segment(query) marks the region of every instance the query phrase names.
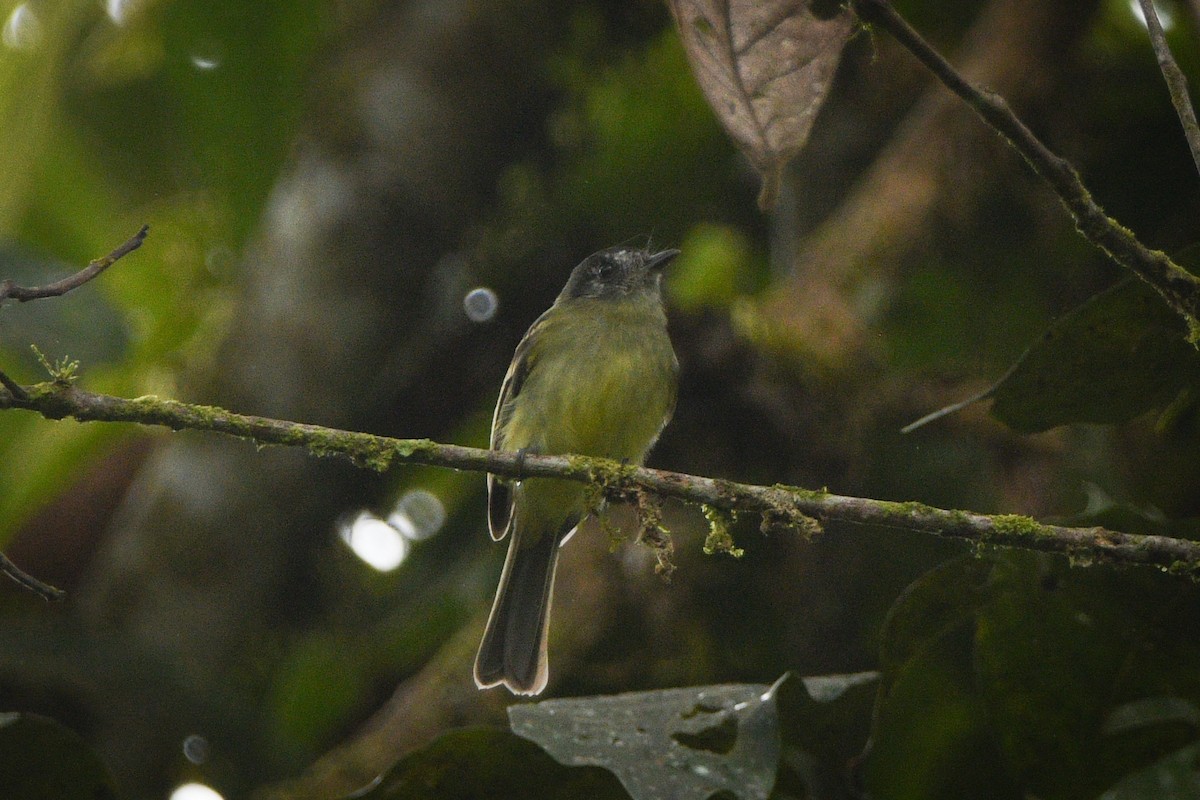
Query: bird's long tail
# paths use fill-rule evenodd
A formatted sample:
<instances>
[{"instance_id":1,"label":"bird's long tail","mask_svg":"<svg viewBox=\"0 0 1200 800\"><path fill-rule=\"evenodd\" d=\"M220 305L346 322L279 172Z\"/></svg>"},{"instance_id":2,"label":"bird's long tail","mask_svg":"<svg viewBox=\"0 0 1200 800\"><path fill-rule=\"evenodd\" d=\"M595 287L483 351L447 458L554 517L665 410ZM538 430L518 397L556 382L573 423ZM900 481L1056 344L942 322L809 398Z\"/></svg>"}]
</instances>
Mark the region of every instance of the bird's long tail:
<instances>
[{"instance_id":1,"label":"bird's long tail","mask_svg":"<svg viewBox=\"0 0 1200 800\"><path fill-rule=\"evenodd\" d=\"M475 663L474 674L477 685L482 688L505 684L514 694L536 695L544 689L548 680L547 635L553 585L560 544L574 527L572 523L555 536L547 532L533 537L514 530L492 609Z\"/></svg>"}]
</instances>

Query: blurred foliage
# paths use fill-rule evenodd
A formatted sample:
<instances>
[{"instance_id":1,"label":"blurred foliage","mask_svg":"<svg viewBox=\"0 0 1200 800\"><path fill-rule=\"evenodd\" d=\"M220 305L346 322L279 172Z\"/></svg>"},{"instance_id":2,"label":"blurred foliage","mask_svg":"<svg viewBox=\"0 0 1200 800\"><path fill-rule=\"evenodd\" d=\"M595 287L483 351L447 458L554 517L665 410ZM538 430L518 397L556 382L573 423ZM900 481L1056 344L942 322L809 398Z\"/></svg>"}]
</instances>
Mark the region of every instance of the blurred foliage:
<instances>
[{"instance_id":1,"label":"blurred foliage","mask_svg":"<svg viewBox=\"0 0 1200 800\"><path fill-rule=\"evenodd\" d=\"M1 9L11 29L16 19L26 31L20 47L9 47L0 60L0 121L7 133L2 165L6 180L0 192L0 236L47 255L38 270L28 261L18 277L32 285L49 282L110 251L145 222L151 224L151 243L96 283L54 304L62 311L41 310L45 303L5 308L0 319L0 355L19 381L41 379L24 356L47 313L90 319L93 325L57 327L40 345L52 359L64 355L83 358L90 386L122 394L175 393L179 369L211 358L229 310L229 293L238 253L261 216L265 199L295 138L304 108L306 72L331 27L328 4L320 2L249 4L233 1L184 0L107 3L72 0L59 3L5 3ZM99 458L123 433L87 431L60 423L51 442L46 428L7 414L0 422L0 461L24 465L6 477L0 497L0 544L61 486L65 466Z\"/></svg>"},{"instance_id":2,"label":"blurred foliage","mask_svg":"<svg viewBox=\"0 0 1200 800\"><path fill-rule=\"evenodd\" d=\"M966 508L1032 513L1137 532L1196 537L1200 503L1200 428L1194 357L1169 314L1079 238L1054 200L1010 153L967 174L997 173L979 211L963 216L950 198L881 291L877 350L847 354L842 371L813 368L794 349L766 353L738 331L746 309L781 279L796 242L880 153L921 89L884 39L857 38L793 175L789 210L765 219L753 208L757 181L704 104L661 2L574 3L565 32L526 77L542 100L480 205L454 232L463 266L445 283L489 284L502 304L473 342L497 352L495 384L521 331L551 300L579 255L622 240L683 248L668 280L673 329L684 368L679 410L657 453L674 468ZM680 579L669 591L647 580L635 550L621 551L619 573L569 578L584 599L592 581L621 580L620 610L564 684L590 702L685 676L697 683L771 680L782 668L804 673L880 669L880 683L855 685L828 702L785 681L774 798L894 798L1136 798L1196 796L1200 720L1200 596L1177 578L1018 554L974 553L914 536L833 529L813 546L764 537L744 520L734 532L748 557L738 564L699 561L698 515L668 510L682 551ZM300 142L328 131L373 174L368 134L349 130L379 52L368 49L398 17L455 13L437 2L172 0L6 0L1 54L0 277L44 284L109 251L146 221L148 244L93 283L61 299L0 308L0 368L23 382L41 379L28 345L83 361L83 385L100 392L177 395L222 376L217 347L228 330L257 231L273 223L297 237L310 234L271 202ZM297 531L315 565L285 602L298 618L255 645L205 706L218 731L211 762L186 762L175 734L200 720L189 707L152 709L174 724L143 758L159 771L133 781L132 797L163 797L171 784L197 775L234 793L300 772L336 743L353 739L396 687L431 679L426 667L481 614L499 564L484 560L479 476L421 469L392 473L364 488L382 518L400 493L419 486L442 499L447 523L392 574L370 570L336 539L333 522L358 508L329 508L329 529ZM1127 0L1105 0L1076 51L1054 66L1059 87L1030 123L1075 163L1105 208L1154 247L1178 248L1200 238L1197 180L1148 45ZM88 740L31 713L0 720L0 767L81 769L76 786L116 792L96 760L117 751L141 699L120 703L58 624L73 613L5 594L6 635L84 665L59 674L12 646L0 665L5 711L46 710ZM101 475L132 483L131 430L0 414L0 544L36 548L62 528L87 533L60 546L79 551L79 585L110 520L87 493ZM433 732L358 798L625 797L616 778L600 768L567 768L511 733L475 727ZM952 51L988 3L896 3L940 47ZM1001 426L973 408L906 438L896 432L906 420L995 381L1044 330L1047 335L993 391ZM440 713L445 727L498 719L479 700L441 687L410 702L415 726ZM440 397L447 439L476 446L486 441L491 397ZM1197 27L1185 4L1173 2L1171 42L1189 76L1200 66ZM363 269L388 271L406 255L362 244ZM662 692L634 700L634 726L644 716ZM488 3L471 3L463 17L490 14ZM188 681L183 663L159 682ZM393 226L392 207L365 205ZM43 641L24 625L44 623Z\"/></svg>"},{"instance_id":3,"label":"blurred foliage","mask_svg":"<svg viewBox=\"0 0 1200 800\"><path fill-rule=\"evenodd\" d=\"M1162 576L1075 569L1032 554L1005 554L948 561L916 582L897 603L886 626L882 648L884 678L868 764L867 786L894 798L1007 797L1094 798L1124 775L1149 766L1157 757L1194 742L1198 730L1193 720L1145 712L1134 715L1126 705L1164 697L1170 707L1194 705L1200 686L1191 667L1199 656L1191 612L1197 601L1197 589ZM1115 715L1136 720L1113 726Z\"/></svg>"},{"instance_id":4,"label":"blurred foliage","mask_svg":"<svg viewBox=\"0 0 1200 800\"><path fill-rule=\"evenodd\" d=\"M8 800L113 800L117 797L112 778L90 747L78 734L53 720L36 715L12 713L0 714L0 783Z\"/></svg>"},{"instance_id":5,"label":"blurred foliage","mask_svg":"<svg viewBox=\"0 0 1200 800\"><path fill-rule=\"evenodd\" d=\"M581 797L618 800L627 797L611 774L598 768L570 769L558 764L535 745L510 733L489 729L468 729L447 734L425 748L406 757L373 786L352 795L357 800L465 800L483 797L503 797L515 800L570 800Z\"/></svg>"},{"instance_id":6,"label":"blurred foliage","mask_svg":"<svg viewBox=\"0 0 1200 800\"><path fill-rule=\"evenodd\" d=\"M705 308L727 308L739 297L748 293L747 276L761 274L762 270L753 268L753 254L749 242L739 230L730 226L710 224L702 224L694 227L679 246L683 253L672 266L668 291L671 304L683 311L695 312Z\"/></svg>"}]
</instances>

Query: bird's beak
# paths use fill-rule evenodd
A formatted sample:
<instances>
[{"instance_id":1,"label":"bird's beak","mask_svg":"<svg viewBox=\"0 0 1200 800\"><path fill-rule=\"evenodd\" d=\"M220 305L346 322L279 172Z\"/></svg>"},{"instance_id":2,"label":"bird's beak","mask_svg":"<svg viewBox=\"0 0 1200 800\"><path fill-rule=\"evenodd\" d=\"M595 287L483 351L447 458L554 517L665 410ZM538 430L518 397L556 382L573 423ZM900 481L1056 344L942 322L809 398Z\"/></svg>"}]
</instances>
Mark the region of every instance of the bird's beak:
<instances>
[{"instance_id":1,"label":"bird's beak","mask_svg":"<svg viewBox=\"0 0 1200 800\"><path fill-rule=\"evenodd\" d=\"M645 266L647 270L664 269L681 251L677 249L669 249L650 256L647 260Z\"/></svg>"}]
</instances>

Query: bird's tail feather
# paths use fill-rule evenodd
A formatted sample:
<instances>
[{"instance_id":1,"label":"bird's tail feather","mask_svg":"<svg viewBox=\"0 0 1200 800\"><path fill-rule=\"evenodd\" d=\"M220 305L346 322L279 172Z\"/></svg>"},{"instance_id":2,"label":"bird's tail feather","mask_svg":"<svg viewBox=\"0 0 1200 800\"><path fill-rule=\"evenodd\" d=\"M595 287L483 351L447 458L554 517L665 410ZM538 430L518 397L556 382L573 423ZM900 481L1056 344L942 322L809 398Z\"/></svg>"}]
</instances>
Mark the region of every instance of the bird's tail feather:
<instances>
[{"instance_id":1,"label":"bird's tail feather","mask_svg":"<svg viewBox=\"0 0 1200 800\"><path fill-rule=\"evenodd\" d=\"M515 694L536 695L545 688L548 678L548 665L546 641L554 578L560 544L575 526L571 524L557 535L541 534L529 545L519 531L514 530L494 603L475 663L474 674L477 685L482 688L504 684Z\"/></svg>"}]
</instances>

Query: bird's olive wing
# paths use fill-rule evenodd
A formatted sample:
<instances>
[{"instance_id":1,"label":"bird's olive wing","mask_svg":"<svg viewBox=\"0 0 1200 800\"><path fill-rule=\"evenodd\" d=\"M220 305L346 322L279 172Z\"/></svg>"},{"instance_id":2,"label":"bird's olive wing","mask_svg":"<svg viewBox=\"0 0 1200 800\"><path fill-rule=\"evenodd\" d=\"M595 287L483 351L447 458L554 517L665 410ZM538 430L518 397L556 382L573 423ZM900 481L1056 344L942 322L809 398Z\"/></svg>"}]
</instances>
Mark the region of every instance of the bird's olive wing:
<instances>
[{"instance_id":1,"label":"bird's olive wing","mask_svg":"<svg viewBox=\"0 0 1200 800\"><path fill-rule=\"evenodd\" d=\"M504 431L512 411L512 403L519 394L535 359L535 344L544 320L544 314L530 328L517 346L514 356L503 382L493 417L490 444L492 450L508 450L504 439ZM513 507L512 482L487 474L489 532L494 540L502 540L508 533Z\"/></svg>"}]
</instances>

